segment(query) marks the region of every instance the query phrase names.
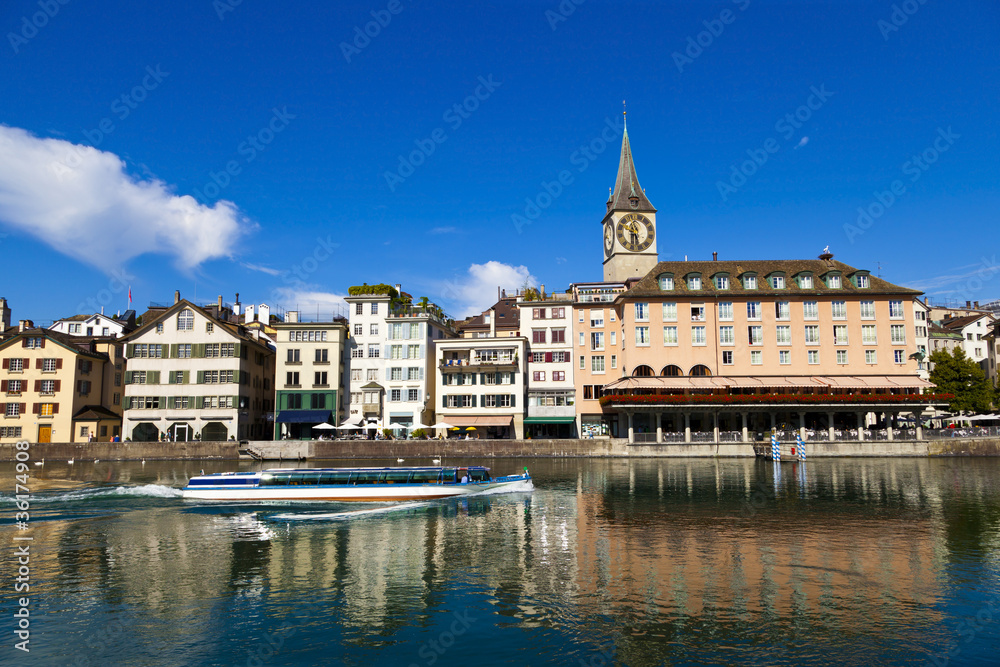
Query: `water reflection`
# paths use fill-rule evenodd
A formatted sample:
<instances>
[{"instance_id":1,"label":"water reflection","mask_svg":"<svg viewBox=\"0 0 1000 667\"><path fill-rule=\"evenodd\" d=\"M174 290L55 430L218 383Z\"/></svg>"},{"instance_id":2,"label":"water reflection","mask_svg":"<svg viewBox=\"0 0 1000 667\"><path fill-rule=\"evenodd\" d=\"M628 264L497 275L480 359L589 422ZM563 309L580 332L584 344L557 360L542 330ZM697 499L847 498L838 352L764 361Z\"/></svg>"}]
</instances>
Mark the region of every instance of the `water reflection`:
<instances>
[{"instance_id":1,"label":"water reflection","mask_svg":"<svg viewBox=\"0 0 1000 667\"><path fill-rule=\"evenodd\" d=\"M126 493L152 483L178 486L206 465L155 463L64 470L48 466L40 482L33 565L38 598L60 613L49 627L52 651L68 638L86 636L87 614L116 614L138 629L119 641L140 643L143 651L184 642L186 660L203 660L222 643L235 644L285 622L344 646L390 651L417 633L435 633L443 614L468 606L490 616L488 631L480 621L476 640L488 644L510 627L526 632L542 661L608 654L629 665L685 660L707 649L726 662L723 644L760 657L784 651L792 662L822 661L832 650L847 663L933 653L947 643L956 588L968 591L996 578L1000 511L996 461L817 460L802 464L699 460L616 460L529 462L538 485L534 494L455 499L406 510L336 522L285 521L273 518L288 511L330 511L312 506L209 505Z\"/></svg>"}]
</instances>

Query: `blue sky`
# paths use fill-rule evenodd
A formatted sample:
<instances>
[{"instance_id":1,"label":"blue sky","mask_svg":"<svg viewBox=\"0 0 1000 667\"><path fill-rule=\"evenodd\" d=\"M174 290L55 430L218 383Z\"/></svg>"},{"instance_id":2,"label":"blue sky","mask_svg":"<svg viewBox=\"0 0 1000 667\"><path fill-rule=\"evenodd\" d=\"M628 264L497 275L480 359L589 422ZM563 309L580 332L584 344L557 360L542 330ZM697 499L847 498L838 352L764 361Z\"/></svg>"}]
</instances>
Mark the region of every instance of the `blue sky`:
<instances>
[{"instance_id":1,"label":"blue sky","mask_svg":"<svg viewBox=\"0 0 1000 667\"><path fill-rule=\"evenodd\" d=\"M636 2L585 0L440 3L404 0L277 6L259 2L92 3L18 0L0 6L2 93L0 100L0 247L9 267L0 289L19 318L47 321L81 311L124 309L129 284L137 308L172 299L174 289L200 302L234 298L327 316L351 284L390 282L442 304L455 317L479 310L495 299L497 287L543 282L550 290L602 277L602 216L618 163L622 99L627 100L629 133L640 181L657 210L660 259L815 257L827 244L840 260L942 299L986 301L1000 297L997 93L1000 88L1000 4L992 0ZM561 190L549 185L566 169L573 180Z\"/></svg>"}]
</instances>

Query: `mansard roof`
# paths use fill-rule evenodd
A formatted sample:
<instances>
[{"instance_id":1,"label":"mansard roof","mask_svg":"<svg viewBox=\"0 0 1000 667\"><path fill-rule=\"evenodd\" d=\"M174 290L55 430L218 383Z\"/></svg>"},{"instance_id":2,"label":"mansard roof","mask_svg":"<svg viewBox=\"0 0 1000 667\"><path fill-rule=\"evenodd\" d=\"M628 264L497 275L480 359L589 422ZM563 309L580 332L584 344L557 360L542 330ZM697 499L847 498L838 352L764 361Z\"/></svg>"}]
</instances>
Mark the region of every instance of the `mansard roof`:
<instances>
[{"instance_id":1,"label":"mansard roof","mask_svg":"<svg viewBox=\"0 0 1000 667\"><path fill-rule=\"evenodd\" d=\"M659 262L653 269L618 298L682 296L695 296L706 297L737 296L824 295L828 296L847 295L857 296L870 295L893 295L915 297L923 292L896 285L873 275L869 275L869 288L859 288L850 280L843 280L840 288L829 288L822 279L825 274L841 274L846 277L867 272L831 259L791 259L787 260L683 261L671 261ZM679 278L693 273L701 273L704 277L726 272L731 278L728 289L716 289L714 282L710 280L701 280L701 289L689 290L684 280L675 280L674 290L660 290L658 278L663 274L670 274ZM773 273L783 273L788 277L783 288L774 289L765 278ZM796 280L791 279L801 274L812 274L814 278L812 288L801 288ZM756 289L745 289L740 278L747 274L753 274L759 277Z\"/></svg>"}]
</instances>

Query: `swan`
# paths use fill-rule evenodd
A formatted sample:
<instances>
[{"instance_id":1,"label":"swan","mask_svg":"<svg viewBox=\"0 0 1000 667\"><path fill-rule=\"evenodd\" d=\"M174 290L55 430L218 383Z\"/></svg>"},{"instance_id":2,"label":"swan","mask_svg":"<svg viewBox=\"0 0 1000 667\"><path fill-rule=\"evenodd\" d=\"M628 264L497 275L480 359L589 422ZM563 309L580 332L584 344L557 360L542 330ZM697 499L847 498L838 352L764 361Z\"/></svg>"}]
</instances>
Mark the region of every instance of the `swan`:
<instances>
[{"instance_id":1,"label":"swan","mask_svg":"<svg viewBox=\"0 0 1000 667\"><path fill-rule=\"evenodd\" d=\"M402 458L398 458L396 459L397 463L403 463L404 461L404 459Z\"/></svg>"},{"instance_id":2,"label":"swan","mask_svg":"<svg viewBox=\"0 0 1000 667\"><path fill-rule=\"evenodd\" d=\"M432 461L435 464L439 464L441 463L441 459L439 458L432 459Z\"/></svg>"},{"instance_id":3,"label":"swan","mask_svg":"<svg viewBox=\"0 0 1000 667\"><path fill-rule=\"evenodd\" d=\"M44 457L43 459L39 461L35 461L34 464L36 466L40 466L44 465Z\"/></svg>"},{"instance_id":4,"label":"swan","mask_svg":"<svg viewBox=\"0 0 1000 667\"><path fill-rule=\"evenodd\" d=\"M75 459L70 459L66 462L70 465L73 465Z\"/></svg>"}]
</instances>

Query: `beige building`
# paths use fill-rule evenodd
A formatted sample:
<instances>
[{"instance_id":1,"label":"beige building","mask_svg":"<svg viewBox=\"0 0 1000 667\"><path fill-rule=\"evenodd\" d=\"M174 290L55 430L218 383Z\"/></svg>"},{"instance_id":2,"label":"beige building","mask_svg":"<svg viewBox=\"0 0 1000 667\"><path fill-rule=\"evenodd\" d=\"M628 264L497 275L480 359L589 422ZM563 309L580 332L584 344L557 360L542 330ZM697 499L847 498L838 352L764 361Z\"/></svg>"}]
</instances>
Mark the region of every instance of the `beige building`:
<instances>
[{"instance_id":1,"label":"beige building","mask_svg":"<svg viewBox=\"0 0 1000 667\"><path fill-rule=\"evenodd\" d=\"M284 322L274 324L276 352L274 439L308 439L322 435L324 431L313 428L320 424L339 425L341 416L340 390L344 371L344 348L347 337L348 326L346 321L301 322L298 311L288 311ZM327 435L331 435L331 430L324 430Z\"/></svg>"},{"instance_id":2,"label":"beige building","mask_svg":"<svg viewBox=\"0 0 1000 667\"><path fill-rule=\"evenodd\" d=\"M601 283L577 283L572 286L573 306L572 320L573 324L572 349L577 425L578 433L585 438L608 437L618 432L618 414L614 412L605 412L600 403L603 387L621 376L620 360L622 356L621 325L613 303L625 289L625 283Z\"/></svg>"},{"instance_id":3,"label":"beige building","mask_svg":"<svg viewBox=\"0 0 1000 667\"><path fill-rule=\"evenodd\" d=\"M89 338L66 335L45 329L34 328L29 321L21 322L20 331L0 342L2 365L0 372L0 441L10 442L24 439L36 442L85 442L93 440L108 441L121 434L123 363L121 355L121 344L113 338Z\"/></svg>"}]
</instances>

